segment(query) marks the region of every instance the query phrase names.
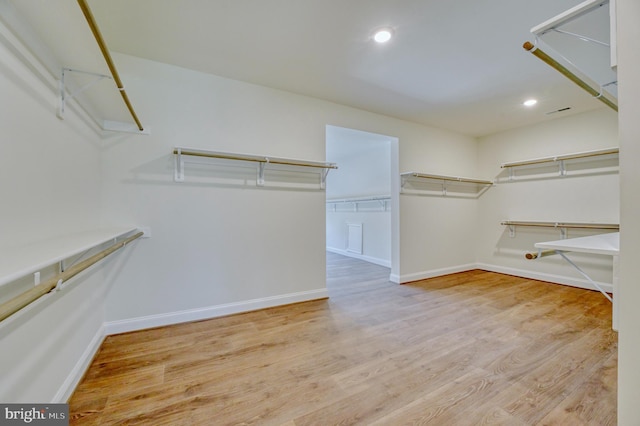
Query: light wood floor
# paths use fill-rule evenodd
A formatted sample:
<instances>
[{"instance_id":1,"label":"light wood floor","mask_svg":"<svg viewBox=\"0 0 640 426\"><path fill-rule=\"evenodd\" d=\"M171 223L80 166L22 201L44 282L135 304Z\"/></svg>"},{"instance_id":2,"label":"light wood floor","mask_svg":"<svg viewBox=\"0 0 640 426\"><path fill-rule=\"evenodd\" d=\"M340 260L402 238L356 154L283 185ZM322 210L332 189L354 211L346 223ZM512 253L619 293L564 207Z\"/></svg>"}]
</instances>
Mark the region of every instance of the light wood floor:
<instances>
[{"instance_id":1,"label":"light wood floor","mask_svg":"<svg viewBox=\"0 0 640 426\"><path fill-rule=\"evenodd\" d=\"M599 293L477 270L398 286L388 282L389 269L329 253L328 285L331 299L259 311L240 315L108 337L69 403L73 424L84 425L352 425L392 425L415 424L454 425L616 425L617 334L611 330L611 304Z\"/></svg>"}]
</instances>

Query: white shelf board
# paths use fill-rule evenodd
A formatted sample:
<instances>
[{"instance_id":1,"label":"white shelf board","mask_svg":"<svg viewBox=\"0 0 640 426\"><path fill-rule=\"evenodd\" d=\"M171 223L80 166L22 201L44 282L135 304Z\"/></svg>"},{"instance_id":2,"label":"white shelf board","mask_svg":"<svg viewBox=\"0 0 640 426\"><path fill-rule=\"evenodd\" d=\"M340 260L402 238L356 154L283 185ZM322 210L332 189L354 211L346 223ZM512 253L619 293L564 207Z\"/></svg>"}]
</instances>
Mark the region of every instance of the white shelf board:
<instances>
[{"instance_id":1,"label":"white shelf board","mask_svg":"<svg viewBox=\"0 0 640 426\"><path fill-rule=\"evenodd\" d=\"M619 231L613 233L609 233L583 237L536 243L535 248L587 253L606 255L619 255Z\"/></svg>"},{"instance_id":2,"label":"white shelf board","mask_svg":"<svg viewBox=\"0 0 640 426\"><path fill-rule=\"evenodd\" d=\"M136 227L114 227L89 231L46 240L31 244L7 249L0 251L0 286L24 277L72 256L79 254L85 251L133 231L137 229Z\"/></svg>"}]
</instances>

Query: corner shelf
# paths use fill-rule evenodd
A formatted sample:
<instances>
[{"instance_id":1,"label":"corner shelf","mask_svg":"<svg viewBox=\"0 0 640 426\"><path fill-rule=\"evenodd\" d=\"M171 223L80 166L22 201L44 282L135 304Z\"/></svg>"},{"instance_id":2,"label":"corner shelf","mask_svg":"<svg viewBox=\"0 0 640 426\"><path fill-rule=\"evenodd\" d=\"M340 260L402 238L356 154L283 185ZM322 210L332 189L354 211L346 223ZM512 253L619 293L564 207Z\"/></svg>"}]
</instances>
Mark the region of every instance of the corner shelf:
<instances>
[{"instance_id":1,"label":"corner shelf","mask_svg":"<svg viewBox=\"0 0 640 426\"><path fill-rule=\"evenodd\" d=\"M441 187L441 196L448 196L448 190L447 183L452 181L453 185L460 184L465 184L471 188L475 185L476 190L473 194L477 197L482 194L485 190L494 185L493 181L470 178L453 176L439 175L414 172L401 173L401 192L405 194L406 183L412 180L429 182L432 183L440 183Z\"/></svg>"}]
</instances>

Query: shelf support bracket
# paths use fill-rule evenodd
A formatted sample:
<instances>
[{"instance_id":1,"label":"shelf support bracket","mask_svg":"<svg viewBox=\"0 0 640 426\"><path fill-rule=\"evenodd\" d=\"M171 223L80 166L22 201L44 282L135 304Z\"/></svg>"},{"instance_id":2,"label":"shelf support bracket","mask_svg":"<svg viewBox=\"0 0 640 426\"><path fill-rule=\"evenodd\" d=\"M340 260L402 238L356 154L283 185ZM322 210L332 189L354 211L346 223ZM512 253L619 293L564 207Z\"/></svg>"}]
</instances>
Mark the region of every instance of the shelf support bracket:
<instances>
[{"instance_id":1,"label":"shelf support bracket","mask_svg":"<svg viewBox=\"0 0 640 426\"><path fill-rule=\"evenodd\" d=\"M508 225L509 231L509 236L512 238L516 237L515 236L515 225L510 224Z\"/></svg>"},{"instance_id":2,"label":"shelf support bracket","mask_svg":"<svg viewBox=\"0 0 640 426\"><path fill-rule=\"evenodd\" d=\"M560 176L566 176L567 170L566 172L565 162L564 160L560 160L559 163L559 172Z\"/></svg>"},{"instance_id":3,"label":"shelf support bracket","mask_svg":"<svg viewBox=\"0 0 640 426\"><path fill-rule=\"evenodd\" d=\"M328 174L330 170L329 168L324 168L326 169L322 169L320 177L320 188L322 189L326 189L326 181Z\"/></svg>"},{"instance_id":4,"label":"shelf support bracket","mask_svg":"<svg viewBox=\"0 0 640 426\"><path fill-rule=\"evenodd\" d=\"M174 181L177 182L183 182L185 178L184 177L184 160L182 156L182 153L180 148L179 147L176 151L174 169Z\"/></svg>"},{"instance_id":5,"label":"shelf support bracket","mask_svg":"<svg viewBox=\"0 0 640 426\"><path fill-rule=\"evenodd\" d=\"M64 119L64 117L66 102L74 98L79 94L83 92L103 79L112 79L111 76L96 73L77 70L69 68L62 68L61 77L59 84L59 89L60 101L59 108L57 112L57 117L60 119ZM71 93L67 94L67 88L65 84L65 74L70 72L80 73L96 77L96 78L78 89Z\"/></svg>"},{"instance_id":6,"label":"shelf support bracket","mask_svg":"<svg viewBox=\"0 0 640 426\"><path fill-rule=\"evenodd\" d=\"M265 182L265 177L264 179L265 171L265 164L267 163L261 162L257 164L259 165L258 166L257 180L256 182L257 186L264 186Z\"/></svg>"}]
</instances>

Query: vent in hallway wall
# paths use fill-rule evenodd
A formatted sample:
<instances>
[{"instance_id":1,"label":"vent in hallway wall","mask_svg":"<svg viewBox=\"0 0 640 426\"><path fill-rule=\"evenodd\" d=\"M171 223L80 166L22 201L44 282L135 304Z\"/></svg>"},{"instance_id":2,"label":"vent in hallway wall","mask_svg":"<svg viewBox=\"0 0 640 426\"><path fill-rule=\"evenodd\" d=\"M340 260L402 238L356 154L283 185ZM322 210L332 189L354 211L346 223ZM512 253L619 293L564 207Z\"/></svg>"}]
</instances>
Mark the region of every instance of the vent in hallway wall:
<instances>
[{"instance_id":1,"label":"vent in hallway wall","mask_svg":"<svg viewBox=\"0 0 640 426\"><path fill-rule=\"evenodd\" d=\"M347 223L348 231L347 247L347 251L359 254L363 254L363 238L362 223Z\"/></svg>"}]
</instances>

